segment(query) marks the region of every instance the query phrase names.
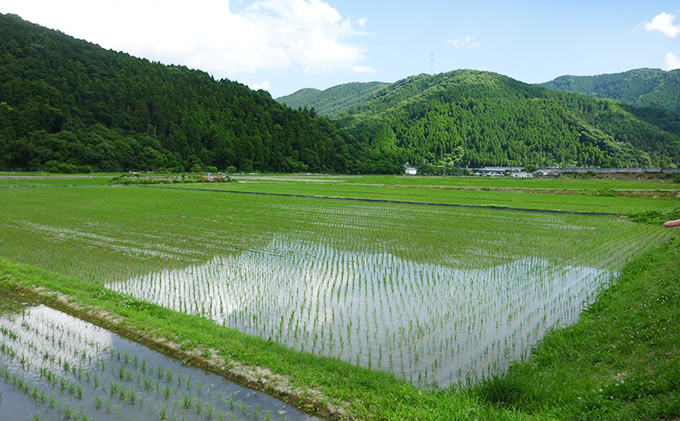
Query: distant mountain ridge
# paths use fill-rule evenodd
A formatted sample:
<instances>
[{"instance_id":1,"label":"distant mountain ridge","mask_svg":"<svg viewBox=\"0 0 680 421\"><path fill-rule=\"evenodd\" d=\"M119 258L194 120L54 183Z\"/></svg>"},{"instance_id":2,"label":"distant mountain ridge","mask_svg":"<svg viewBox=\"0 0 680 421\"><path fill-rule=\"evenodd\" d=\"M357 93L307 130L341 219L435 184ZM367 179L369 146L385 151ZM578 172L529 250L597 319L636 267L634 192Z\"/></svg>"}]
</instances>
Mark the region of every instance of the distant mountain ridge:
<instances>
[{"instance_id":1,"label":"distant mountain ridge","mask_svg":"<svg viewBox=\"0 0 680 421\"><path fill-rule=\"evenodd\" d=\"M664 71L660 69L634 69L626 72L593 76L574 76L566 75L538 85L551 89L568 92L580 93L597 97L613 99L628 104L640 107L652 107L680 113L680 69L668 71Z\"/></svg>"},{"instance_id":2,"label":"distant mountain ridge","mask_svg":"<svg viewBox=\"0 0 680 421\"><path fill-rule=\"evenodd\" d=\"M329 88L323 91L309 88L303 89L286 96L280 97L276 99L279 103L284 104L294 109L303 108L313 109L320 115L331 117L350 108L362 103L391 84L380 82L354 82L340 85Z\"/></svg>"},{"instance_id":3,"label":"distant mountain ridge","mask_svg":"<svg viewBox=\"0 0 680 421\"><path fill-rule=\"evenodd\" d=\"M614 101L562 92L524 83L499 74L468 70L459 70L441 74L412 76L387 86L333 116L336 121L356 138L372 146L374 155L396 153L408 162L441 165L522 165L529 162L541 165L622 167L631 166L677 166L680 162L680 114L655 108L640 108ZM317 92L316 101L324 97ZM311 103L299 105L310 107Z\"/></svg>"}]
</instances>

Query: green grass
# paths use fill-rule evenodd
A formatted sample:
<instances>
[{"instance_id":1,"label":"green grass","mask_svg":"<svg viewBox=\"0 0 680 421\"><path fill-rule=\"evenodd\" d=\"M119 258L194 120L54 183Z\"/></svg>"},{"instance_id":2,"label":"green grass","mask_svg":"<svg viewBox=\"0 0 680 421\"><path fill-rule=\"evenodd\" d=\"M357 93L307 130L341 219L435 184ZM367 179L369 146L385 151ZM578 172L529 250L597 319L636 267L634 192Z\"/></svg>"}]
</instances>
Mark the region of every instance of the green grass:
<instances>
[{"instance_id":1,"label":"green grass","mask_svg":"<svg viewBox=\"0 0 680 421\"><path fill-rule=\"evenodd\" d=\"M313 387L321 391L333 402L344 403L361 419L373 420L390 419L418 419L429 420L452 419L467 419L472 415L487 419L520 419L525 418L513 410L494 408L475 396L455 393L447 390L436 391L420 390L386 373L376 372L333 359L293 351L271 342L248 336L232 329L222 327L196 316L188 316L159 307L127 299L100 286L26 265L0 260L0 287L13 289L39 286L71 296L81 305L95 306L125 317L122 327L137 330L141 336L152 335L171 338L180 343L188 341L197 346L219 349L219 355L250 365L269 367L273 372L289 376L295 385Z\"/></svg>"},{"instance_id":2,"label":"green grass","mask_svg":"<svg viewBox=\"0 0 680 421\"><path fill-rule=\"evenodd\" d=\"M111 179L111 175L100 175L70 176L66 175L60 176L51 176L37 176L7 177L0 177L0 187L23 187L46 186L76 186L103 185L107 184Z\"/></svg>"},{"instance_id":3,"label":"green grass","mask_svg":"<svg viewBox=\"0 0 680 421\"><path fill-rule=\"evenodd\" d=\"M676 419L680 416L680 240L675 239L644 255L627 265L615 286L602 293L596 303L587 310L576 325L550 333L533 353L530 361L513 366L509 372L475 388L475 394L500 408L513 408L528 414L541 414L562 419L605 420Z\"/></svg>"},{"instance_id":4,"label":"green grass","mask_svg":"<svg viewBox=\"0 0 680 421\"><path fill-rule=\"evenodd\" d=\"M296 384L317 387L334 402L347 402L362 419L485 419L597 418L630 413L645 418L673 417L678 387L675 371L678 351L667 344L680 343L675 336L669 336L663 346L631 330L644 320L631 318L639 303L655 304L657 289L672 298L670 287L678 284L678 240L665 244L678 233L659 227L660 218L671 216L679 201L675 198L600 196L600 188L589 194L558 195L510 193L501 191L403 188L261 181L228 185L247 191L282 192L355 196L385 199L423 192L424 201L460 203L467 194L469 202L516 200L519 207L552 208L571 201L567 209L608 206L620 213L638 213L642 225L615 218L360 202L149 188L124 187L0 189L0 271L6 285L41 286L79 298L82 303L103 308L126 317L124 325L155 335L168 336L189 347L214 348L222 355L243 363L264 366L292 378ZM559 262L621 270L625 273L616 286L603 294L575 327L549 335L528 363L511 369L509 374L470 391L418 389L386 373L375 372L331 358L292 351L273 342L255 338L195 316L185 315L105 290L102 284L154 271L184 268L221 256L262 249L276 236L291 236L308 244L328 244L340 250L367 253L386 253L416 262L433 263L454 267L489 267L528 256ZM631 380L653 372L655 376L631 383L644 391L603 402L584 392L605 389L625 371ZM663 301L652 313L639 312L648 318L679 313L677 298ZM671 317L660 336L677 335L677 320ZM615 359L623 335L632 335L632 344L623 348L624 359ZM594 324L594 319L607 315L606 324ZM624 268L625 261L643 255ZM670 284L658 283L668 277ZM660 319L648 325L659 326Z\"/></svg>"},{"instance_id":5,"label":"green grass","mask_svg":"<svg viewBox=\"0 0 680 421\"><path fill-rule=\"evenodd\" d=\"M315 175L263 174L254 176L244 175L235 175L236 178L247 180L262 180L266 179L305 182L321 182L391 186L417 186L486 188L574 190L597 190L605 188L617 190L663 190L667 189L679 190L680 186L670 178L665 180L651 180L643 179L639 180L632 174L629 180L627 175L617 179L586 179L562 177L556 178L537 178L527 179L507 177L446 176L420 176L364 175Z\"/></svg>"},{"instance_id":6,"label":"green grass","mask_svg":"<svg viewBox=\"0 0 680 421\"><path fill-rule=\"evenodd\" d=\"M562 177L551 179L521 179L508 177L438 176L393 176L371 175L320 175L264 174L252 175L236 174L230 176L246 181L270 181L280 183L318 183L397 187L438 188L497 189L579 191L595 191L605 189L625 191L644 191L667 190L680 191L680 185L670 180L639 180L634 176L615 179L583 179ZM95 180L96 184L101 184L121 174L115 173L68 174L54 174L46 172L22 173L0 172L0 185L42 185L63 184L67 185L84 183L88 180ZM142 174L153 177L169 175L164 173Z\"/></svg>"},{"instance_id":7,"label":"green grass","mask_svg":"<svg viewBox=\"0 0 680 421\"><path fill-rule=\"evenodd\" d=\"M509 373L470 390L419 390L385 373L374 372L332 359L294 352L267 341L253 338L193 316L184 315L152 305L130 305L128 300L97 285L14 262L0 260L0 286L7 288L40 286L72 296L80 303L103 308L126 317L123 325L147 334L165 336L220 350L220 354L248 364L270 367L274 372L289 375L296 384L317 387L333 402L347 402L360 419L374 420L425 419L673 419L680 416L680 315L680 241L675 239L646 253L626 266L617 284L603 293L576 325L550 333L534 351L530 361L512 366Z\"/></svg>"},{"instance_id":8,"label":"green grass","mask_svg":"<svg viewBox=\"0 0 680 421\"><path fill-rule=\"evenodd\" d=\"M214 256L262 248L276 235L291 235L311 243L326 243L343 250L385 252L420 262L440 263L459 267L467 262L476 267L498 264L529 255L566 261L573 258L597 259L601 252L615 256L632 252L627 248L618 249L615 245L621 238L633 238L634 247L646 247L645 239L660 239L671 234L656 226L625 223L612 217L589 217L504 211L391 204L232 194L136 187L107 187L103 188L64 188L8 189L0 190L0 256L43 267L87 280L102 282L123 279L153 270L181 268L193 262L206 262ZM469 259L469 250L483 250L496 242L494 253L476 253L474 259ZM587 229L570 229L584 225Z\"/></svg>"},{"instance_id":9,"label":"green grass","mask_svg":"<svg viewBox=\"0 0 680 421\"><path fill-rule=\"evenodd\" d=\"M668 183L662 184L666 190L660 192L643 189L636 191L615 191L615 184L605 180L589 183L596 180L579 180L575 190L564 190L560 187L545 187L548 183L544 183L539 187L534 188L531 180L480 179L469 177L440 178L436 180L423 179L433 184L398 184L410 178L394 177L377 180L375 175L364 178L341 178L321 177L317 178L293 177L251 177L237 179L244 182L227 184L173 185L173 188L186 188L209 189L245 192L289 194L316 196L431 203L526 209L543 209L574 212L614 213L621 215L629 215L651 211L669 211L680 207L680 201L676 196L680 194L680 190L677 184ZM514 189L507 189L503 184L514 184ZM396 184L380 183L390 181Z\"/></svg>"}]
</instances>

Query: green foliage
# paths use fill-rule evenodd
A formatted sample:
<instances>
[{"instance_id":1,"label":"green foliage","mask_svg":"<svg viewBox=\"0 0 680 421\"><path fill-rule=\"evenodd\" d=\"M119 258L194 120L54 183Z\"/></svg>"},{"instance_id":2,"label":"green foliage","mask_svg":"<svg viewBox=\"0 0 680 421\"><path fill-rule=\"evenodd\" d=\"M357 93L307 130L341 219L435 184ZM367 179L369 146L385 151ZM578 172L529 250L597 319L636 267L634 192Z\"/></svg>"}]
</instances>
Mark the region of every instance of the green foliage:
<instances>
[{"instance_id":1,"label":"green foliage","mask_svg":"<svg viewBox=\"0 0 680 421\"><path fill-rule=\"evenodd\" d=\"M675 175L673 179L673 182L679 184L680 184L680 173L676 174Z\"/></svg>"},{"instance_id":2,"label":"green foliage","mask_svg":"<svg viewBox=\"0 0 680 421\"><path fill-rule=\"evenodd\" d=\"M420 164L448 160L463 166L536 164L542 166L644 167L678 165L680 159L680 114L627 107L611 101L558 92L527 84L493 73L461 70L433 76L423 75L408 78L387 87L375 98L360 104L337 117L338 121L363 143L367 143L375 152L386 153L396 149L405 161Z\"/></svg>"},{"instance_id":3,"label":"green foliage","mask_svg":"<svg viewBox=\"0 0 680 421\"><path fill-rule=\"evenodd\" d=\"M111 51L29 23L12 14L0 17L0 168L28 168L67 173L90 170L145 171L168 169L176 174L197 168L236 168L242 172L290 172L399 174L404 162L432 165L435 172L448 173L451 168L486 165L542 165L619 167L634 166L672 166L680 164L680 114L649 108L650 103L635 103L648 108L637 108L610 101L552 91L488 72L460 71L432 76L420 74L389 85L377 82L341 85L322 92L309 90L293 95L306 105L298 110L277 103L268 94L228 80L215 80L208 74L178 66L166 66ZM317 115L334 115L335 122ZM288 96L280 101L291 103Z\"/></svg>"},{"instance_id":4,"label":"green foliage","mask_svg":"<svg viewBox=\"0 0 680 421\"><path fill-rule=\"evenodd\" d=\"M621 73L600 75L596 76L561 76L552 81L539 85L544 87L565 92L572 92L612 99L640 107L660 108L669 111L680 112L680 70L672 70L667 72L659 69L638 69Z\"/></svg>"},{"instance_id":5,"label":"green foliage","mask_svg":"<svg viewBox=\"0 0 680 421\"><path fill-rule=\"evenodd\" d=\"M532 164L527 164L523 169L523 171L530 173L533 173L537 171L538 169L538 167L536 165Z\"/></svg>"},{"instance_id":6,"label":"green foliage","mask_svg":"<svg viewBox=\"0 0 680 421\"><path fill-rule=\"evenodd\" d=\"M654 225L661 225L665 222L671 220L680 219L680 208L673 210L654 210L636 213L629 216L629 219L635 222L644 223Z\"/></svg>"},{"instance_id":7,"label":"green foliage","mask_svg":"<svg viewBox=\"0 0 680 421\"><path fill-rule=\"evenodd\" d=\"M560 419L676 419L680 414L680 367L677 356L680 291L678 287L678 275L680 268L680 248L677 240L672 240L640 256L626 266L616 284L600 294L599 299L583 315L577 324L568 328L551 332L533 352L530 360L511 367L508 373L485 382L474 389L476 395L499 407L511 407L518 411Z\"/></svg>"},{"instance_id":8,"label":"green foliage","mask_svg":"<svg viewBox=\"0 0 680 421\"><path fill-rule=\"evenodd\" d=\"M299 108L304 109L310 108L320 115L331 117L353 106L355 106L372 98L390 84L379 82L369 82L365 83L355 82L332 87L322 91L314 89L303 89L290 95L275 99L281 103L295 109Z\"/></svg>"},{"instance_id":9,"label":"green foliage","mask_svg":"<svg viewBox=\"0 0 680 421\"><path fill-rule=\"evenodd\" d=\"M388 167L394 171L392 158L375 157L327 119L315 117L313 111L297 111L279 104L263 91L254 91L243 85L227 80L215 80L208 74L178 66L167 66L104 49L90 43L23 21L16 15L0 15L0 164L0 168L29 168L71 173L72 166L88 166L98 170L156 170L170 168L174 172L183 172L198 166L219 168L236 167L243 171L276 171L351 172L355 167L363 171Z\"/></svg>"}]
</instances>

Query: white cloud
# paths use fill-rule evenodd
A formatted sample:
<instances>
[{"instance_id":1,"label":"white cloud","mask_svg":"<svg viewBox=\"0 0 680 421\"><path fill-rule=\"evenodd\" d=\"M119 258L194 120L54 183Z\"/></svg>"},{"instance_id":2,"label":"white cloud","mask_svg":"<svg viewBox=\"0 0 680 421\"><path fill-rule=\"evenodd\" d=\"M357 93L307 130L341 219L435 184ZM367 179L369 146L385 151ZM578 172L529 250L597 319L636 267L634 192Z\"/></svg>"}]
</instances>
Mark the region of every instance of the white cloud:
<instances>
[{"instance_id":1,"label":"white cloud","mask_svg":"<svg viewBox=\"0 0 680 421\"><path fill-rule=\"evenodd\" d=\"M110 48L168 64L180 64L204 70L218 77L229 77L262 69L279 70L298 65L310 72L343 70L361 73L368 69L358 64L366 58L363 47L347 41L365 33L353 28L349 19L344 19L337 10L321 0L256 0L242 12L234 13L230 9L228 0L195 0L190 3L178 0L112 0L107 2L86 0L3 0L2 13L15 13L28 20ZM361 27L367 21L361 19L357 24Z\"/></svg>"},{"instance_id":2,"label":"white cloud","mask_svg":"<svg viewBox=\"0 0 680 421\"><path fill-rule=\"evenodd\" d=\"M674 54L672 53L668 53L665 60L668 70L671 70L680 69L680 58Z\"/></svg>"},{"instance_id":3,"label":"white cloud","mask_svg":"<svg viewBox=\"0 0 680 421\"><path fill-rule=\"evenodd\" d=\"M358 20L357 23L358 24L360 28L365 28L367 24L368 20L367 18L362 18Z\"/></svg>"},{"instance_id":4,"label":"white cloud","mask_svg":"<svg viewBox=\"0 0 680 421\"><path fill-rule=\"evenodd\" d=\"M662 13L653 18L651 22L647 22L643 25L647 31L654 31L656 30L662 32L666 36L671 38L675 38L680 32L680 25L672 25L675 18L675 15L670 14L663 12Z\"/></svg>"},{"instance_id":5,"label":"white cloud","mask_svg":"<svg viewBox=\"0 0 680 421\"><path fill-rule=\"evenodd\" d=\"M476 41L475 42L473 37L469 36L467 36L464 40L456 39L452 40L448 40L447 43L452 45L456 48L463 49L470 49L478 47L480 43Z\"/></svg>"},{"instance_id":6,"label":"white cloud","mask_svg":"<svg viewBox=\"0 0 680 421\"><path fill-rule=\"evenodd\" d=\"M267 81L265 81L260 84L249 84L249 87L254 90L262 90L269 91L271 88L271 86L269 82Z\"/></svg>"}]
</instances>

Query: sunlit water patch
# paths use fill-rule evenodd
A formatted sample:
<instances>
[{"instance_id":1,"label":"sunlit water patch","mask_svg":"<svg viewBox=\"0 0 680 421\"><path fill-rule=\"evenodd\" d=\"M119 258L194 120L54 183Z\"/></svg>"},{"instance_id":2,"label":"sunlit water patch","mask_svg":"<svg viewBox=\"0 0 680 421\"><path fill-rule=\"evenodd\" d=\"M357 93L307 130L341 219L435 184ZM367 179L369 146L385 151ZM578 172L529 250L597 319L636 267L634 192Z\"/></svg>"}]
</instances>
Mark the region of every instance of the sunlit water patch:
<instances>
[{"instance_id":1,"label":"sunlit water patch","mask_svg":"<svg viewBox=\"0 0 680 421\"><path fill-rule=\"evenodd\" d=\"M124 339L113 333L44 306L31 306L4 295L0 289L0 419L15 420L34 419L45 420L135 420L139 421L174 420L289 420L312 420L317 418L303 413L272 397L226 381L223 377L186 366L146 347Z\"/></svg>"},{"instance_id":2,"label":"sunlit water patch","mask_svg":"<svg viewBox=\"0 0 680 421\"><path fill-rule=\"evenodd\" d=\"M591 301L599 287L613 279L614 273L599 269L556 264L544 259L529 257L506 264L482 269L457 269L441 265L412 262L388 253L347 252L322 244L309 244L276 237L266 248L217 258L179 270L168 270L125 281L107 284L108 288L181 312L200 315L249 334L276 341L293 349L337 358L370 368L389 371L416 384L445 386L452 383L472 381L506 368L509 363L528 356L531 348L549 328L574 322L585 304Z\"/></svg>"}]
</instances>

